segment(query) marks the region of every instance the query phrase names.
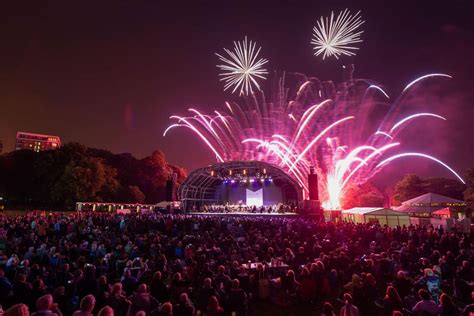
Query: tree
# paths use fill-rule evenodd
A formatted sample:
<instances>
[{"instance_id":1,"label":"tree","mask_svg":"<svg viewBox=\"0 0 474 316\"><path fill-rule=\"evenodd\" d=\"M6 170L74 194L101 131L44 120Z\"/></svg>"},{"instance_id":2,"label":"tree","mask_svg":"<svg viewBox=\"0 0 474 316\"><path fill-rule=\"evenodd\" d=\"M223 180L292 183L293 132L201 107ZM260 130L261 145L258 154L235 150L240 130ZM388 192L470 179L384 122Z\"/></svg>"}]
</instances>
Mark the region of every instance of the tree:
<instances>
[{"instance_id":1,"label":"tree","mask_svg":"<svg viewBox=\"0 0 474 316\"><path fill-rule=\"evenodd\" d=\"M142 191L140 190L138 186L129 186L127 187L126 196L126 202L129 203L144 203L146 198Z\"/></svg>"},{"instance_id":2,"label":"tree","mask_svg":"<svg viewBox=\"0 0 474 316\"><path fill-rule=\"evenodd\" d=\"M464 178L465 179L467 188L466 189L463 193L464 199L467 203L472 204L474 201L474 168L471 168L467 170L467 171Z\"/></svg>"},{"instance_id":3,"label":"tree","mask_svg":"<svg viewBox=\"0 0 474 316\"><path fill-rule=\"evenodd\" d=\"M441 178L429 178L424 180L423 181L423 191L427 193L428 192L434 193L446 196L457 199L463 199L463 192L466 188L464 184L459 181L455 179Z\"/></svg>"},{"instance_id":4,"label":"tree","mask_svg":"<svg viewBox=\"0 0 474 316\"><path fill-rule=\"evenodd\" d=\"M349 209L355 207L383 207L386 199L383 193L371 182L366 183L361 185L352 185L348 186L345 192L342 204L342 209Z\"/></svg>"},{"instance_id":5,"label":"tree","mask_svg":"<svg viewBox=\"0 0 474 316\"><path fill-rule=\"evenodd\" d=\"M417 176L413 174L408 174L403 177L395 186L394 193L394 200L398 202L403 202L407 200L411 199L420 195L426 193L423 186L423 180Z\"/></svg>"}]
</instances>

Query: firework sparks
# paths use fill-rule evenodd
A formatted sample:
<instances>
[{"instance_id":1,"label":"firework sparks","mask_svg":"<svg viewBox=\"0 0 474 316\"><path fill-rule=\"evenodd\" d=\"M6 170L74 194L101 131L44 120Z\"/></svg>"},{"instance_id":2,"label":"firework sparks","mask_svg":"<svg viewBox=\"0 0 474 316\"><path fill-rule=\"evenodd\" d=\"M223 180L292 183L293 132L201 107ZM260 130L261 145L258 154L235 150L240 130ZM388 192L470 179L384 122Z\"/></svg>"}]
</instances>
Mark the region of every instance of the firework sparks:
<instances>
[{"instance_id":1,"label":"firework sparks","mask_svg":"<svg viewBox=\"0 0 474 316\"><path fill-rule=\"evenodd\" d=\"M335 19L334 12L332 12L330 17L321 17L317 24L313 29L313 37L311 42L314 46L313 49L315 50L314 55L318 56L322 54L323 61L327 57L333 56L337 59L342 55L350 56L355 55L354 50L358 50L358 47L353 46L354 44L362 42L360 36L363 32L362 30L358 31L359 27L365 22L361 17L359 10L355 15L351 15L349 10L346 9L340 12Z\"/></svg>"},{"instance_id":2,"label":"firework sparks","mask_svg":"<svg viewBox=\"0 0 474 316\"><path fill-rule=\"evenodd\" d=\"M289 98L282 79L270 101L263 96L243 105L225 103L224 111L214 111L214 115L206 115L194 109L188 109L193 115L189 117L173 116L176 121L166 129L165 134L176 127L187 127L195 133L216 156L218 161L246 160L257 160L275 164L295 179L300 184L304 197L308 194L307 176L313 166L318 174L320 195L324 207L328 209L339 209L348 186L363 184L394 160L404 157L423 157L437 162L463 181L457 173L441 160L426 154L399 152L383 160L386 153L400 147L399 132L419 118L434 118L446 120L437 114L421 112L407 116L397 121L397 109L401 104L396 101L385 114L379 111L381 125L371 127L367 124L374 121L372 111L360 111L371 107L374 101L370 98L362 97L371 89L378 90L388 97L380 87L366 81L366 89L350 89L352 83L344 83L337 97L325 93L320 84L306 80L294 90L294 99ZM409 84L408 88L426 78L430 78L435 75L426 75ZM366 126L370 127L365 137L362 132ZM385 123L392 123L387 127Z\"/></svg>"},{"instance_id":3,"label":"firework sparks","mask_svg":"<svg viewBox=\"0 0 474 316\"><path fill-rule=\"evenodd\" d=\"M216 65L223 72L218 75L222 77L220 80L225 82L224 87L224 91L225 91L233 87L232 94L239 90L239 95L252 93L254 88L260 91L260 88L257 79L266 79L265 75L269 73L262 67L269 61L262 58L258 59L261 48L256 49L256 42L248 41L246 36L243 42L234 42L234 50L224 49L228 56L228 57L215 53L224 64Z\"/></svg>"}]
</instances>

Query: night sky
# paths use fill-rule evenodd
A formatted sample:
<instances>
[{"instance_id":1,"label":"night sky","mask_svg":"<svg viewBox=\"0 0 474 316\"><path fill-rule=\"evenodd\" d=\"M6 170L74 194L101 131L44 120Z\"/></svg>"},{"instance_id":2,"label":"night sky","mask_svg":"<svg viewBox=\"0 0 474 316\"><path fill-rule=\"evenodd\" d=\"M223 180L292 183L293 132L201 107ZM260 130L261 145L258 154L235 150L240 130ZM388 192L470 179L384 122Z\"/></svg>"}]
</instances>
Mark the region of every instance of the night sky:
<instances>
[{"instance_id":1,"label":"night sky","mask_svg":"<svg viewBox=\"0 0 474 316\"><path fill-rule=\"evenodd\" d=\"M374 1L368 2L332 1L149 1L11 1L1 5L0 16L0 138L6 151L13 150L16 130L59 135L64 142L76 141L91 147L104 148L116 153L129 152L140 158L160 148L170 161L189 169L215 162L214 156L187 129L175 130L163 139L162 133L169 123L168 117L173 114L185 114L190 106L207 111L222 109L226 100L239 100L236 96L223 91L217 75L215 52L221 52L223 47L232 48L232 40L242 40L245 35L262 46L262 57L270 59L267 69L303 73L326 80L340 81L342 64L354 63L356 67L355 77L372 79L380 83L391 95L396 96L408 82L423 74L434 72L450 73L453 80L436 80L425 88L437 90L424 109L447 117L448 123L421 119L418 125L408 128L401 137L405 148L435 155L463 174L467 167L474 167L474 124L474 28L470 1ZM346 8L361 11L365 20L362 44L356 57L325 60L314 56L310 42L313 25L318 17ZM416 159L413 163L402 159L382 174L388 178L398 172L417 172L424 176L451 176L438 165Z\"/></svg>"}]
</instances>

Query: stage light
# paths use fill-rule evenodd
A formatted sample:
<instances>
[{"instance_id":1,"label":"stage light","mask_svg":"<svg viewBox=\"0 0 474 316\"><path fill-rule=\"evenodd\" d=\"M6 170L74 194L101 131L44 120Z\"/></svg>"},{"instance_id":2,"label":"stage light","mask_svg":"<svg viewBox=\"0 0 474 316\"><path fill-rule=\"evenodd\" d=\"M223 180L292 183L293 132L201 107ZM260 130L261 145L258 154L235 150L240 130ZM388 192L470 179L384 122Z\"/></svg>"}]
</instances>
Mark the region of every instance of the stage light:
<instances>
[{"instance_id":1,"label":"stage light","mask_svg":"<svg viewBox=\"0 0 474 316\"><path fill-rule=\"evenodd\" d=\"M263 169L263 174L266 174L267 170L266 172L266 168Z\"/></svg>"},{"instance_id":2,"label":"stage light","mask_svg":"<svg viewBox=\"0 0 474 316\"><path fill-rule=\"evenodd\" d=\"M250 183L256 182L254 181L256 180L252 178L251 180L250 178Z\"/></svg>"},{"instance_id":3,"label":"stage light","mask_svg":"<svg viewBox=\"0 0 474 316\"><path fill-rule=\"evenodd\" d=\"M245 179L241 181L244 183L247 183L247 179Z\"/></svg>"},{"instance_id":4,"label":"stage light","mask_svg":"<svg viewBox=\"0 0 474 316\"><path fill-rule=\"evenodd\" d=\"M211 170L211 176L213 177L215 175L214 170Z\"/></svg>"},{"instance_id":5,"label":"stage light","mask_svg":"<svg viewBox=\"0 0 474 316\"><path fill-rule=\"evenodd\" d=\"M229 175L232 176L232 171L233 170L229 169Z\"/></svg>"},{"instance_id":6,"label":"stage light","mask_svg":"<svg viewBox=\"0 0 474 316\"><path fill-rule=\"evenodd\" d=\"M264 178L261 178L260 181L262 183L264 183L265 179L264 181Z\"/></svg>"},{"instance_id":7,"label":"stage light","mask_svg":"<svg viewBox=\"0 0 474 316\"><path fill-rule=\"evenodd\" d=\"M243 175L246 175L247 173L246 169L243 170Z\"/></svg>"},{"instance_id":8,"label":"stage light","mask_svg":"<svg viewBox=\"0 0 474 316\"><path fill-rule=\"evenodd\" d=\"M235 183L235 180L231 180L231 183Z\"/></svg>"}]
</instances>

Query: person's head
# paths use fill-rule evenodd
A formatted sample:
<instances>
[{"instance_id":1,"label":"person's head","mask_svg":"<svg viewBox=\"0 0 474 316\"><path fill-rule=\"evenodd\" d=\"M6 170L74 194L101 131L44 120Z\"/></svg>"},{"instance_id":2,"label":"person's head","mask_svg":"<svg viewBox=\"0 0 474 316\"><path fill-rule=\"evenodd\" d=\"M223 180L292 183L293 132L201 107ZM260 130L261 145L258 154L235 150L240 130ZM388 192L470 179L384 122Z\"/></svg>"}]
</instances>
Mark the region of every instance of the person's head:
<instances>
[{"instance_id":1,"label":"person's head","mask_svg":"<svg viewBox=\"0 0 474 316\"><path fill-rule=\"evenodd\" d=\"M107 276L105 275L101 275L98 280L99 285L107 285L108 281L107 280Z\"/></svg>"},{"instance_id":2,"label":"person's head","mask_svg":"<svg viewBox=\"0 0 474 316\"><path fill-rule=\"evenodd\" d=\"M125 269L124 272L124 274L123 274L125 278L130 278L131 276L131 271L129 269Z\"/></svg>"},{"instance_id":3,"label":"person's head","mask_svg":"<svg viewBox=\"0 0 474 316\"><path fill-rule=\"evenodd\" d=\"M212 284L212 282L211 278L205 278L203 283L205 288L211 288Z\"/></svg>"},{"instance_id":4,"label":"person's head","mask_svg":"<svg viewBox=\"0 0 474 316\"><path fill-rule=\"evenodd\" d=\"M182 293L180 296L179 301L180 299L180 303L184 304L188 302L188 297L187 293Z\"/></svg>"},{"instance_id":5,"label":"person's head","mask_svg":"<svg viewBox=\"0 0 474 316\"><path fill-rule=\"evenodd\" d=\"M225 267L222 265L221 264L218 268L218 273L220 274L224 274L225 270Z\"/></svg>"},{"instance_id":6,"label":"person's head","mask_svg":"<svg viewBox=\"0 0 474 316\"><path fill-rule=\"evenodd\" d=\"M90 294L83 297L80 302L80 310L86 312L91 313L93 310L95 306L96 302L95 296Z\"/></svg>"},{"instance_id":7,"label":"person's head","mask_svg":"<svg viewBox=\"0 0 474 316\"><path fill-rule=\"evenodd\" d=\"M162 273L160 271L156 271L153 276L154 279L157 280L161 280L162 278Z\"/></svg>"},{"instance_id":8,"label":"person's head","mask_svg":"<svg viewBox=\"0 0 474 316\"><path fill-rule=\"evenodd\" d=\"M396 310L392 312L392 316L403 316L403 313L400 311Z\"/></svg>"},{"instance_id":9,"label":"person's head","mask_svg":"<svg viewBox=\"0 0 474 316\"><path fill-rule=\"evenodd\" d=\"M37 299L36 304L36 309L39 311L44 310L48 310L52 307L53 303L53 296L49 294L46 294Z\"/></svg>"},{"instance_id":10,"label":"person's head","mask_svg":"<svg viewBox=\"0 0 474 316\"><path fill-rule=\"evenodd\" d=\"M334 309L331 303L329 302L325 302L323 305L322 312L326 315L333 315L334 313Z\"/></svg>"},{"instance_id":11,"label":"person's head","mask_svg":"<svg viewBox=\"0 0 474 316\"><path fill-rule=\"evenodd\" d=\"M116 283L112 286L112 294L115 295L120 295L122 292L122 284L118 282Z\"/></svg>"},{"instance_id":12,"label":"person's head","mask_svg":"<svg viewBox=\"0 0 474 316\"><path fill-rule=\"evenodd\" d=\"M219 306L219 302L216 296L211 296L209 299L208 305L210 308L217 309Z\"/></svg>"},{"instance_id":13,"label":"person's head","mask_svg":"<svg viewBox=\"0 0 474 316\"><path fill-rule=\"evenodd\" d=\"M173 304L172 306L171 302L165 302L161 307L161 313L162 315L171 316L173 315Z\"/></svg>"},{"instance_id":14,"label":"person's head","mask_svg":"<svg viewBox=\"0 0 474 316\"><path fill-rule=\"evenodd\" d=\"M352 304L352 298L351 294L347 293L346 292L343 296L344 301L349 304Z\"/></svg>"},{"instance_id":15,"label":"person's head","mask_svg":"<svg viewBox=\"0 0 474 316\"><path fill-rule=\"evenodd\" d=\"M144 311L139 311L134 315L137 316L146 316L146 312Z\"/></svg>"},{"instance_id":16,"label":"person's head","mask_svg":"<svg viewBox=\"0 0 474 316\"><path fill-rule=\"evenodd\" d=\"M232 288L237 289L238 289L240 285L240 281L238 279L234 279L233 281L232 279Z\"/></svg>"},{"instance_id":17,"label":"person's head","mask_svg":"<svg viewBox=\"0 0 474 316\"><path fill-rule=\"evenodd\" d=\"M423 300L430 300L430 295L428 291L424 289L420 289L418 292L419 297Z\"/></svg>"},{"instance_id":18,"label":"person's head","mask_svg":"<svg viewBox=\"0 0 474 316\"><path fill-rule=\"evenodd\" d=\"M147 293L148 289L147 284L143 283L141 284L140 284L137 290L138 293Z\"/></svg>"},{"instance_id":19,"label":"person's head","mask_svg":"<svg viewBox=\"0 0 474 316\"><path fill-rule=\"evenodd\" d=\"M391 301L401 301L400 297L395 287L391 286L388 286L386 290L386 299L390 300Z\"/></svg>"},{"instance_id":20,"label":"person's head","mask_svg":"<svg viewBox=\"0 0 474 316\"><path fill-rule=\"evenodd\" d=\"M112 308L109 306L105 306L98 312L97 316L114 316L114 312Z\"/></svg>"},{"instance_id":21,"label":"person's head","mask_svg":"<svg viewBox=\"0 0 474 316\"><path fill-rule=\"evenodd\" d=\"M3 316L28 316L30 315L28 306L20 303L12 306L4 312Z\"/></svg>"},{"instance_id":22,"label":"person's head","mask_svg":"<svg viewBox=\"0 0 474 316\"><path fill-rule=\"evenodd\" d=\"M440 297L440 301L441 305L446 306L453 306L454 304L450 296L445 293L442 293Z\"/></svg>"}]
</instances>

